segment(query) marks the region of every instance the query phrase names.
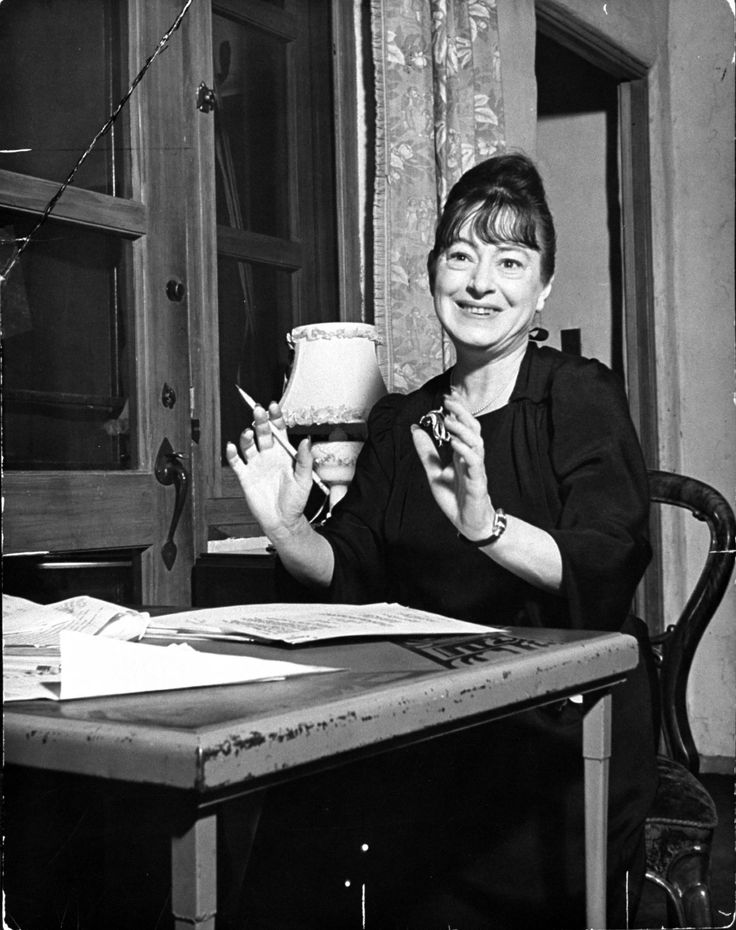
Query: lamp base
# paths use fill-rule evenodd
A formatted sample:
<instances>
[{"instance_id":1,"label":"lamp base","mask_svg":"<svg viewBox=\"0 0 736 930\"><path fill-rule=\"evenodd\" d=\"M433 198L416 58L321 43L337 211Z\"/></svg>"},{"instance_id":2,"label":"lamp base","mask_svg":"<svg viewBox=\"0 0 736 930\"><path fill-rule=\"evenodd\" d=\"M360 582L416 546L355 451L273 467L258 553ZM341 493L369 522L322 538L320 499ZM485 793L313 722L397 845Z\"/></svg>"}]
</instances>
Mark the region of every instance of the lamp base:
<instances>
[{"instance_id":1,"label":"lamp base","mask_svg":"<svg viewBox=\"0 0 736 930\"><path fill-rule=\"evenodd\" d=\"M314 459L314 467L321 480L327 485L330 491L330 497L329 502L331 511L336 503L344 496L354 475L356 462L360 451L364 443L360 441L334 441L316 442L312 444L312 452Z\"/></svg>"}]
</instances>

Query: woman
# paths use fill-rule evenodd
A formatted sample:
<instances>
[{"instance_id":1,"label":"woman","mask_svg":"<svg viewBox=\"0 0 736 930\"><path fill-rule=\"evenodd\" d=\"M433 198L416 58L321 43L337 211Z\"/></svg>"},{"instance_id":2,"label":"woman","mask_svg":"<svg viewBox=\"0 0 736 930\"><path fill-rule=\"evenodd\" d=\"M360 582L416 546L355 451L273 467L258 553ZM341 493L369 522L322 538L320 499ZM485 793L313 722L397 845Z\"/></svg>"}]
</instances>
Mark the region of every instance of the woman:
<instances>
[{"instance_id":1,"label":"woman","mask_svg":"<svg viewBox=\"0 0 736 930\"><path fill-rule=\"evenodd\" d=\"M294 468L273 442L268 421L283 425L277 404L254 412L254 427L241 436L242 461L231 443L227 454L249 504L289 572L304 583L329 588L330 597L343 602L394 601L479 623L620 630L635 634L646 649L644 625L627 616L633 593L651 554L647 543L648 493L646 473L621 384L604 365L531 344L528 336L553 284L556 237L541 178L528 157L513 154L494 157L469 170L451 190L427 264L437 318L456 349L456 365L411 394L386 396L371 412L369 432L350 490L323 528L313 529L302 514L311 485L311 453L302 441ZM397 881L373 877L381 903L373 927L512 928L584 926L584 882L580 748L581 706L567 701L553 709L529 712L446 741L443 755L423 749L375 763L371 773L345 779L321 805L327 811L342 792L350 793L348 820L358 807L388 812L381 827L391 838L385 864ZM609 927L624 926L627 895L630 913L643 877L643 823L656 783L647 669L645 662L614 694L614 735L609 833ZM370 794L371 778L391 787L390 801ZM432 807L445 798L441 815Z\"/></svg>"}]
</instances>

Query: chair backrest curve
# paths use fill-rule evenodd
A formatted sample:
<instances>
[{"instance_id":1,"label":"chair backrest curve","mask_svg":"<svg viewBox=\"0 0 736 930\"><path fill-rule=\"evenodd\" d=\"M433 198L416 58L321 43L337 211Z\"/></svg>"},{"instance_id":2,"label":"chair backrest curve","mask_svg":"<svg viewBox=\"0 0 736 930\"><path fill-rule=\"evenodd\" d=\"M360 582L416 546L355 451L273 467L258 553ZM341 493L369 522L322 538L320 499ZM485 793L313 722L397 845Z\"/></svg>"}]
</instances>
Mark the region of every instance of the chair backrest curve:
<instances>
[{"instance_id":1,"label":"chair backrest curve","mask_svg":"<svg viewBox=\"0 0 736 930\"><path fill-rule=\"evenodd\" d=\"M651 501L678 506L689 510L699 519L707 523L710 531L710 548L700 576L679 617L674 623L665 625L665 631L652 642L661 644L662 663L660 668L661 726L667 751L671 758L685 765L695 774L699 769L699 758L687 716L686 693L688 676L695 651L726 590L736 557L736 519L729 503L718 491L700 480L665 471L649 471Z\"/></svg>"}]
</instances>

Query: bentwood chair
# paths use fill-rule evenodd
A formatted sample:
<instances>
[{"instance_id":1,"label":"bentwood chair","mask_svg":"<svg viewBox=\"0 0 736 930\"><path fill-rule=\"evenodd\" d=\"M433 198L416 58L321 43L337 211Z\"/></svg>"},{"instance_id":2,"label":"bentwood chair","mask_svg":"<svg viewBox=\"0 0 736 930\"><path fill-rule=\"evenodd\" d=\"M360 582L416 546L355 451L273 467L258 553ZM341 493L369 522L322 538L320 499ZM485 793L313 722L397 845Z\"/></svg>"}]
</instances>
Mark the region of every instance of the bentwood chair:
<instances>
[{"instance_id":1,"label":"bentwood chair","mask_svg":"<svg viewBox=\"0 0 736 930\"><path fill-rule=\"evenodd\" d=\"M709 886L710 852L713 832L717 822L715 804L698 778L699 759L689 723L686 704L687 680L696 649L727 588L736 553L734 512L721 493L699 480L661 471L650 471L651 501L686 508L698 519L706 522L710 531L710 547L699 578L679 618L667 626L661 635L652 637L659 671L660 698L659 717L660 722L659 787L645 827L647 867L646 878L666 891L669 927L713 928Z\"/></svg>"}]
</instances>

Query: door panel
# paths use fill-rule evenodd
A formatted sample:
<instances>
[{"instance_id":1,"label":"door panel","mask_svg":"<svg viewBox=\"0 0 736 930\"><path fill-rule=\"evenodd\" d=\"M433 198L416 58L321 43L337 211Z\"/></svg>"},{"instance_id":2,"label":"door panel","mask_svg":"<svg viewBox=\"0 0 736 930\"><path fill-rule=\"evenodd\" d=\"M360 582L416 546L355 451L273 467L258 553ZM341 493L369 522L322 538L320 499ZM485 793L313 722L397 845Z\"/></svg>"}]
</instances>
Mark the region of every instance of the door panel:
<instances>
[{"instance_id":1,"label":"door panel","mask_svg":"<svg viewBox=\"0 0 736 930\"><path fill-rule=\"evenodd\" d=\"M5 552L63 552L112 548L149 547L156 542L151 515L154 503L154 493L150 476L146 474L120 476L110 473L88 473L80 478L74 473L18 473L7 472L4 484L5 509L3 521L6 529Z\"/></svg>"},{"instance_id":2,"label":"door panel","mask_svg":"<svg viewBox=\"0 0 736 930\"><path fill-rule=\"evenodd\" d=\"M10 469L128 469L134 466L129 425L130 369L128 362L132 321L126 307L126 271L131 265L130 244L122 237L87 228L63 226L50 219L40 228L16 270L9 275L3 332L4 467ZM0 210L0 226L13 238L26 237L37 223L36 217Z\"/></svg>"},{"instance_id":3,"label":"door panel","mask_svg":"<svg viewBox=\"0 0 736 930\"><path fill-rule=\"evenodd\" d=\"M3 169L61 183L107 118L114 103L122 96L127 45L127 4L109 0L66 0L62 3L41 3L30 0L6 0L0 15L0 87L12 89L12 94L4 94L0 104L3 150L15 150L3 157ZM100 139L74 177L75 186L108 194L129 193L129 180L126 117L124 113L114 127ZM49 37L53 37L54 48L50 48Z\"/></svg>"}]
</instances>

